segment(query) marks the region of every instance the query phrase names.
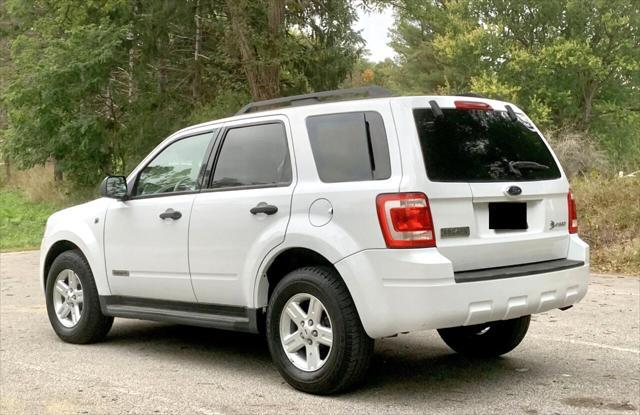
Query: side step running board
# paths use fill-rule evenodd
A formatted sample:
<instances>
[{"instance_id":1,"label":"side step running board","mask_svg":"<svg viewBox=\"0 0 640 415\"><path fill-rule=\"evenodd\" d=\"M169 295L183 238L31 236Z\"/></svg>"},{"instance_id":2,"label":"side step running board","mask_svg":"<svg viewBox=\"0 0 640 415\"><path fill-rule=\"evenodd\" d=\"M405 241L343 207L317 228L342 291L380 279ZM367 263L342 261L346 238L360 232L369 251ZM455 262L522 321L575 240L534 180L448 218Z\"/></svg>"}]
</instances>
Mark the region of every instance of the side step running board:
<instances>
[{"instance_id":1,"label":"side step running board","mask_svg":"<svg viewBox=\"0 0 640 415\"><path fill-rule=\"evenodd\" d=\"M100 296L101 311L108 316L182 324L226 330L254 333L258 333L257 320L257 310L244 307L238 307L222 305L191 303L121 296Z\"/></svg>"}]
</instances>

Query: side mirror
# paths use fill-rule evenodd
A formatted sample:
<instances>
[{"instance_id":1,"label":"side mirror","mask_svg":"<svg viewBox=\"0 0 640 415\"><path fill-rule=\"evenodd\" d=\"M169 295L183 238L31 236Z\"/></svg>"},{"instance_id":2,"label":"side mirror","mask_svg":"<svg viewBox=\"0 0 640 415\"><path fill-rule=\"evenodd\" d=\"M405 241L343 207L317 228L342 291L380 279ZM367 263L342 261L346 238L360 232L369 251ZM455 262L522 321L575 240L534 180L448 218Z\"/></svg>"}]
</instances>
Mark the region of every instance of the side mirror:
<instances>
[{"instance_id":1,"label":"side mirror","mask_svg":"<svg viewBox=\"0 0 640 415\"><path fill-rule=\"evenodd\" d=\"M100 189L100 195L103 197L112 198L120 200L126 200L128 194L127 187L126 178L123 176L107 176L101 184Z\"/></svg>"}]
</instances>

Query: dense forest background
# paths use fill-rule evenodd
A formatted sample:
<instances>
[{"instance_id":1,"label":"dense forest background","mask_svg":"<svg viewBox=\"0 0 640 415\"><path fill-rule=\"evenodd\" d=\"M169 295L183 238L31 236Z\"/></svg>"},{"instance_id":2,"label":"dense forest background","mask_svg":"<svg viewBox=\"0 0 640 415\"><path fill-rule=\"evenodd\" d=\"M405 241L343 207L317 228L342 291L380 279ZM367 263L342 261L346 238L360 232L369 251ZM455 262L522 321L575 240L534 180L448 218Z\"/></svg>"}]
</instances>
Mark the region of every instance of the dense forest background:
<instances>
[{"instance_id":1,"label":"dense forest background","mask_svg":"<svg viewBox=\"0 0 640 415\"><path fill-rule=\"evenodd\" d=\"M108 173L127 173L156 145L171 133L188 125L233 114L248 101L315 91L377 84L400 94L451 94L472 92L517 103L545 133L569 176L578 203L580 236L591 245L592 270L640 274L640 0L127 0L0 0L0 165L0 251L38 247L46 219L54 210L93 198L101 178ZM369 62L362 35L354 29L360 11L391 8L395 20L390 38L397 57L381 62Z\"/></svg>"},{"instance_id":2,"label":"dense forest background","mask_svg":"<svg viewBox=\"0 0 640 415\"><path fill-rule=\"evenodd\" d=\"M171 132L189 124L230 115L248 101L343 87L377 84L400 94L449 94L472 92L516 102L548 134L572 174L593 170L630 171L640 169L640 1L618 0L326 0L7 0L0 4L0 97L0 152L7 166L27 168L53 160L56 176L81 185L93 185L109 172L127 173L146 153ZM358 8L372 9L392 6L395 18L391 44L398 58L378 63L367 62L364 40L353 28Z\"/></svg>"}]
</instances>

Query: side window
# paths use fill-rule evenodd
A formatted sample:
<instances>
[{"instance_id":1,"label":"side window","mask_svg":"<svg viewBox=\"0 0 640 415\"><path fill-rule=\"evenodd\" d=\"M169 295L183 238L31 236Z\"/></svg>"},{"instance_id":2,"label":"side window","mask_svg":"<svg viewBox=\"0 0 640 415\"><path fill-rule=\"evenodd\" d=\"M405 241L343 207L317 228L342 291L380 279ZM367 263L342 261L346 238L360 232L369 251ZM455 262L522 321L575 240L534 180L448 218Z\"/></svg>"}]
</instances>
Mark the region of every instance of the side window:
<instances>
[{"instance_id":1,"label":"side window","mask_svg":"<svg viewBox=\"0 0 640 415\"><path fill-rule=\"evenodd\" d=\"M226 133L216 165L211 186L213 188L220 188L244 186L287 185L291 183L292 177L291 166L284 127L279 123L274 123L233 128Z\"/></svg>"},{"instance_id":2,"label":"side window","mask_svg":"<svg viewBox=\"0 0 640 415\"><path fill-rule=\"evenodd\" d=\"M388 145L383 121L381 115L376 112L369 111L315 116L308 117L306 122L312 150L320 179L327 183L376 180L386 179L390 177L390 165Z\"/></svg>"},{"instance_id":3,"label":"side window","mask_svg":"<svg viewBox=\"0 0 640 415\"><path fill-rule=\"evenodd\" d=\"M156 156L140 173L134 191L134 196L139 196L165 193L198 191L198 178L208 146L214 133L207 133L200 135L194 136L179 140L171 144Z\"/></svg>"}]
</instances>

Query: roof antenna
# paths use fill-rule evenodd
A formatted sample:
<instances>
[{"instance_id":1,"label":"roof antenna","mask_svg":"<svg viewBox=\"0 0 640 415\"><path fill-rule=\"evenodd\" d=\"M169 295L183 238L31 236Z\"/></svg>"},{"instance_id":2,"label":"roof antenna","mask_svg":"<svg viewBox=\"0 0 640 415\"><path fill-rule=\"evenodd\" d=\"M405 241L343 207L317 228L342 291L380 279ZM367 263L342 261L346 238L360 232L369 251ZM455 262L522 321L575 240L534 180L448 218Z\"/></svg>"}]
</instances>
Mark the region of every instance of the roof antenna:
<instances>
[{"instance_id":1,"label":"roof antenna","mask_svg":"<svg viewBox=\"0 0 640 415\"><path fill-rule=\"evenodd\" d=\"M509 105L505 105L509 118L514 122L518 120L518 118L512 107Z\"/></svg>"},{"instance_id":2,"label":"roof antenna","mask_svg":"<svg viewBox=\"0 0 640 415\"><path fill-rule=\"evenodd\" d=\"M443 111L435 100L431 100L430 102L429 100L429 104L433 113L436 118L444 117Z\"/></svg>"}]
</instances>

